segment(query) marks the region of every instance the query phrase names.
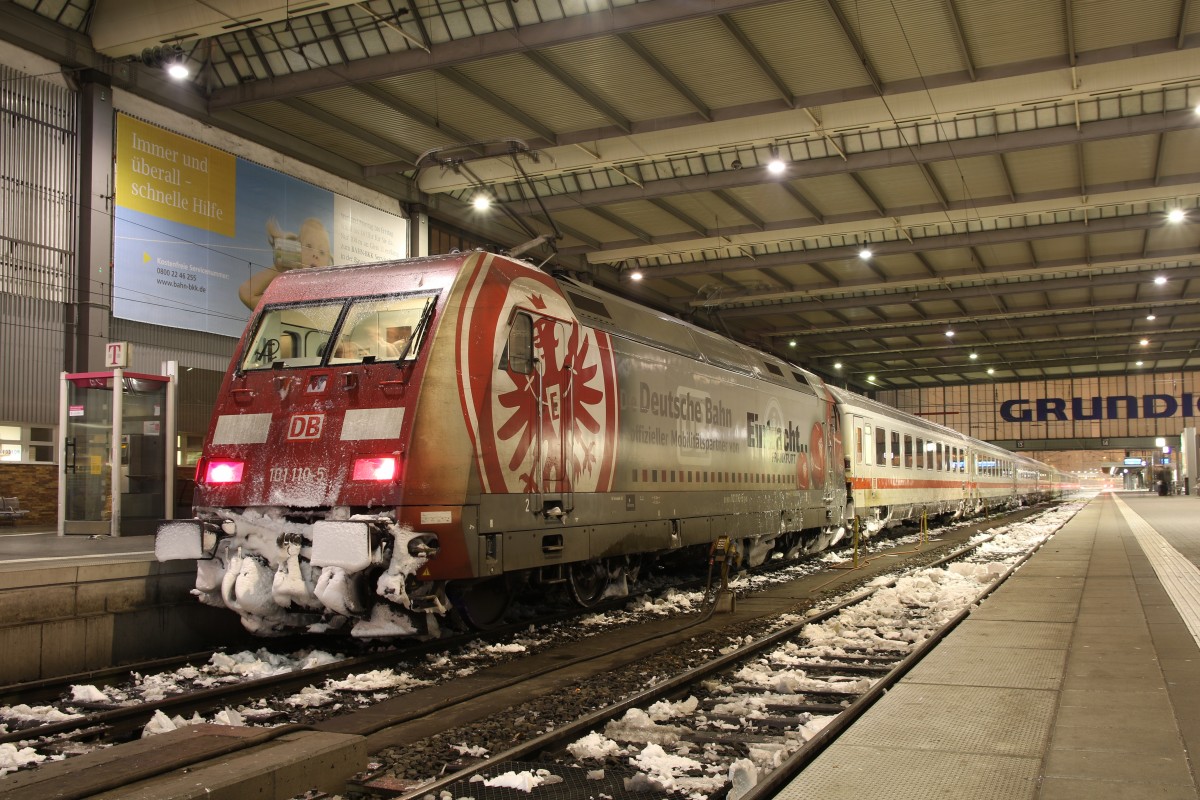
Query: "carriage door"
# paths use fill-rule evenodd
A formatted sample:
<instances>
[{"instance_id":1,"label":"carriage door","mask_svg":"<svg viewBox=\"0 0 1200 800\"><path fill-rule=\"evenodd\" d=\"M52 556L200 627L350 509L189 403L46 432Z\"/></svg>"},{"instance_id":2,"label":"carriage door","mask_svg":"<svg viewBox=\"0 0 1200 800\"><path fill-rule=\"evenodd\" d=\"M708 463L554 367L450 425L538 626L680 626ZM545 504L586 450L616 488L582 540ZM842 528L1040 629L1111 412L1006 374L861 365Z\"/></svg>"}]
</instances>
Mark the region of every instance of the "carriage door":
<instances>
[{"instance_id":1,"label":"carriage door","mask_svg":"<svg viewBox=\"0 0 1200 800\"><path fill-rule=\"evenodd\" d=\"M573 509L570 459L573 442L573 391L572 336L578 335L577 325L534 313L534 342L540 387L538 410L538 429L540 433L536 443L537 490L540 495L542 512L548 517L558 518Z\"/></svg>"},{"instance_id":2,"label":"carriage door","mask_svg":"<svg viewBox=\"0 0 1200 800\"><path fill-rule=\"evenodd\" d=\"M850 468L848 472L852 491L860 489L868 490L873 487L874 479L874 471L869 468L874 459L874 445L872 425L861 416L852 414L852 444L853 452L850 456Z\"/></svg>"}]
</instances>

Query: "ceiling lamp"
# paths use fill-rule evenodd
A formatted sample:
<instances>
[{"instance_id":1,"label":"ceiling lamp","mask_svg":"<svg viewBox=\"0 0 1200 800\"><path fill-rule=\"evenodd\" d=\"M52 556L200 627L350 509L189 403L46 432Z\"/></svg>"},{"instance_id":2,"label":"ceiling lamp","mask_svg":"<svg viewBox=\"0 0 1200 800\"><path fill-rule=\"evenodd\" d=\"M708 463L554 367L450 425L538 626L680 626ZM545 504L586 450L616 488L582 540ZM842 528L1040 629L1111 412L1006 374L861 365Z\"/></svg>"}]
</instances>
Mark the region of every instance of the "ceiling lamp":
<instances>
[{"instance_id":1,"label":"ceiling lamp","mask_svg":"<svg viewBox=\"0 0 1200 800\"><path fill-rule=\"evenodd\" d=\"M1139 341L1140 345L1144 347L1146 346L1150 343L1148 339L1144 338Z\"/></svg>"},{"instance_id":2,"label":"ceiling lamp","mask_svg":"<svg viewBox=\"0 0 1200 800\"><path fill-rule=\"evenodd\" d=\"M863 260L867 260L871 258L873 254L870 248L865 245L858 253L859 258Z\"/></svg>"},{"instance_id":3,"label":"ceiling lamp","mask_svg":"<svg viewBox=\"0 0 1200 800\"><path fill-rule=\"evenodd\" d=\"M1167 281L1165 276L1160 275L1160 276L1155 277L1154 282L1157 285L1164 285Z\"/></svg>"},{"instance_id":4,"label":"ceiling lamp","mask_svg":"<svg viewBox=\"0 0 1200 800\"><path fill-rule=\"evenodd\" d=\"M189 76L190 72L185 63L177 62L169 65L167 69L168 74L174 79L180 81L184 80Z\"/></svg>"},{"instance_id":5,"label":"ceiling lamp","mask_svg":"<svg viewBox=\"0 0 1200 800\"><path fill-rule=\"evenodd\" d=\"M978 358L978 354L972 351L969 355L969 359L972 360L977 360Z\"/></svg>"},{"instance_id":6,"label":"ceiling lamp","mask_svg":"<svg viewBox=\"0 0 1200 800\"><path fill-rule=\"evenodd\" d=\"M842 369L843 365L841 361L833 363L833 368L835 369Z\"/></svg>"},{"instance_id":7,"label":"ceiling lamp","mask_svg":"<svg viewBox=\"0 0 1200 800\"><path fill-rule=\"evenodd\" d=\"M993 375L995 371L994 368L989 367L987 370L987 374L989 375Z\"/></svg>"},{"instance_id":8,"label":"ceiling lamp","mask_svg":"<svg viewBox=\"0 0 1200 800\"><path fill-rule=\"evenodd\" d=\"M1152 321L1156 320L1156 315L1153 313L1149 313L1146 317L1147 322L1148 321Z\"/></svg>"},{"instance_id":9,"label":"ceiling lamp","mask_svg":"<svg viewBox=\"0 0 1200 800\"><path fill-rule=\"evenodd\" d=\"M781 159L777 147L770 147L770 159L767 165L767 169L771 174L776 175L782 174L786 168L786 163Z\"/></svg>"},{"instance_id":10,"label":"ceiling lamp","mask_svg":"<svg viewBox=\"0 0 1200 800\"><path fill-rule=\"evenodd\" d=\"M487 210L491 204L491 199L485 194L481 193L474 196L472 204L475 209L481 211Z\"/></svg>"},{"instance_id":11,"label":"ceiling lamp","mask_svg":"<svg viewBox=\"0 0 1200 800\"><path fill-rule=\"evenodd\" d=\"M955 334L955 333L953 329L949 329L945 331L945 336L948 338L953 338Z\"/></svg>"},{"instance_id":12,"label":"ceiling lamp","mask_svg":"<svg viewBox=\"0 0 1200 800\"><path fill-rule=\"evenodd\" d=\"M630 280L635 281L641 281L644 276L639 270L635 270L629 274Z\"/></svg>"},{"instance_id":13,"label":"ceiling lamp","mask_svg":"<svg viewBox=\"0 0 1200 800\"><path fill-rule=\"evenodd\" d=\"M1167 219L1173 223L1178 223L1183 221L1186 215L1183 209L1175 208L1168 212Z\"/></svg>"},{"instance_id":14,"label":"ceiling lamp","mask_svg":"<svg viewBox=\"0 0 1200 800\"><path fill-rule=\"evenodd\" d=\"M1135 365L1139 367L1143 366L1143 361L1140 360L1135 362Z\"/></svg>"}]
</instances>

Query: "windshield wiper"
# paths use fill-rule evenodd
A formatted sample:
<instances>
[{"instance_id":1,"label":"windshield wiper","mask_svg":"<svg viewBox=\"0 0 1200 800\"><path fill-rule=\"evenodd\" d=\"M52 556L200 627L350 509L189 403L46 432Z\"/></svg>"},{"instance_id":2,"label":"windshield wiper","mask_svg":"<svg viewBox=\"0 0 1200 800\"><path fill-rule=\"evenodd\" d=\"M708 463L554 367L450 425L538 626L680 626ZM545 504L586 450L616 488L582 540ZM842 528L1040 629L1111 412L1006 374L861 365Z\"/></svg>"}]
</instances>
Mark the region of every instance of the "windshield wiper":
<instances>
[{"instance_id":1,"label":"windshield wiper","mask_svg":"<svg viewBox=\"0 0 1200 800\"><path fill-rule=\"evenodd\" d=\"M427 301L423 310L420 321L399 355L396 362L398 366L403 366L407 356L412 348L414 343L423 339L424 333L431 320L435 304L436 297L430 297Z\"/></svg>"}]
</instances>

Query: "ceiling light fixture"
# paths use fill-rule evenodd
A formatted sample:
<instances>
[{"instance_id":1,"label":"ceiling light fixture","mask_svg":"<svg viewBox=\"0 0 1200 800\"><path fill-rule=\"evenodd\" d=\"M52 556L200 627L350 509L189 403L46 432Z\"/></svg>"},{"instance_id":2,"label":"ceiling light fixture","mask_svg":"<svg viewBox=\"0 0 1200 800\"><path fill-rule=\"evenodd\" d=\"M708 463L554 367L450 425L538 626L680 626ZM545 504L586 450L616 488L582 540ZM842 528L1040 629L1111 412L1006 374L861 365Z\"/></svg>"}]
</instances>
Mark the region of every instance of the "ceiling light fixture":
<instances>
[{"instance_id":1,"label":"ceiling light fixture","mask_svg":"<svg viewBox=\"0 0 1200 800\"><path fill-rule=\"evenodd\" d=\"M793 347L793 348L797 346L797 340L793 339L788 342L789 347Z\"/></svg>"},{"instance_id":2,"label":"ceiling light fixture","mask_svg":"<svg viewBox=\"0 0 1200 800\"><path fill-rule=\"evenodd\" d=\"M865 245L858 253L859 258L863 260L867 260L871 258L873 254L870 248Z\"/></svg>"},{"instance_id":3,"label":"ceiling light fixture","mask_svg":"<svg viewBox=\"0 0 1200 800\"><path fill-rule=\"evenodd\" d=\"M868 375L867 380L869 382L875 382L876 378L876 376L872 374L873 375Z\"/></svg>"},{"instance_id":4,"label":"ceiling light fixture","mask_svg":"<svg viewBox=\"0 0 1200 800\"><path fill-rule=\"evenodd\" d=\"M945 336L949 338L953 338L955 335L955 333L953 329L949 329L945 331Z\"/></svg>"},{"instance_id":5,"label":"ceiling light fixture","mask_svg":"<svg viewBox=\"0 0 1200 800\"><path fill-rule=\"evenodd\" d=\"M474 196L472 204L475 209L480 211L487 210L491 204L491 199L486 195L481 193Z\"/></svg>"},{"instance_id":6,"label":"ceiling light fixture","mask_svg":"<svg viewBox=\"0 0 1200 800\"><path fill-rule=\"evenodd\" d=\"M834 369L842 369L843 365L842 362L838 361L840 362L835 362L833 365Z\"/></svg>"},{"instance_id":7,"label":"ceiling light fixture","mask_svg":"<svg viewBox=\"0 0 1200 800\"><path fill-rule=\"evenodd\" d=\"M970 360L977 360L978 358L978 354L972 351L969 355Z\"/></svg>"},{"instance_id":8,"label":"ceiling light fixture","mask_svg":"<svg viewBox=\"0 0 1200 800\"><path fill-rule=\"evenodd\" d=\"M186 79L190 75L190 71L185 63L177 62L169 65L167 69L168 73L173 79L181 81Z\"/></svg>"},{"instance_id":9,"label":"ceiling light fixture","mask_svg":"<svg viewBox=\"0 0 1200 800\"><path fill-rule=\"evenodd\" d=\"M767 165L767 169L771 174L776 175L782 174L786 168L786 164L780 157L777 147L773 146L770 149L770 159Z\"/></svg>"},{"instance_id":10,"label":"ceiling light fixture","mask_svg":"<svg viewBox=\"0 0 1200 800\"><path fill-rule=\"evenodd\" d=\"M1178 223L1184 220L1186 215L1183 209L1177 208L1168 211L1167 220L1173 223Z\"/></svg>"},{"instance_id":11,"label":"ceiling light fixture","mask_svg":"<svg viewBox=\"0 0 1200 800\"><path fill-rule=\"evenodd\" d=\"M638 270L634 270L629 276L630 280L635 281L641 281L644 277L642 273Z\"/></svg>"},{"instance_id":12,"label":"ceiling light fixture","mask_svg":"<svg viewBox=\"0 0 1200 800\"><path fill-rule=\"evenodd\" d=\"M1139 360L1135 362L1136 367L1137 366L1143 366L1144 362L1140 360Z\"/></svg>"},{"instance_id":13,"label":"ceiling light fixture","mask_svg":"<svg viewBox=\"0 0 1200 800\"><path fill-rule=\"evenodd\" d=\"M1148 339L1142 338L1139 342L1140 345L1144 347L1144 346L1148 346L1149 342L1150 343Z\"/></svg>"},{"instance_id":14,"label":"ceiling light fixture","mask_svg":"<svg viewBox=\"0 0 1200 800\"><path fill-rule=\"evenodd\" d=\"M994 368L989 367L987 370L987 374L989 375L993 375L995 371Z\"/></svg>"},{"instance_id":15,"label":"ceiling light fixture","mask_svg":"<svg viewBox=\"0 0 1200 800\"><path fill-rule=\"evenodd\" d=\"M1154 278L1154 283L1157 285L1164 285L1167 281L1166 277L1161 275Z\"/></svg>"},{"instance_id":16,"label":"ceiling light fixture","mask_svg":"<svg viewBox=\"0 0 1200 800\"><path fill-rule=\"evenodd\" d=\"M1156 320L1156 315L1153 313L1151 313L1146 316L1146 320L1148 321L1152 321Z\"/></svg>"}]
</instances>

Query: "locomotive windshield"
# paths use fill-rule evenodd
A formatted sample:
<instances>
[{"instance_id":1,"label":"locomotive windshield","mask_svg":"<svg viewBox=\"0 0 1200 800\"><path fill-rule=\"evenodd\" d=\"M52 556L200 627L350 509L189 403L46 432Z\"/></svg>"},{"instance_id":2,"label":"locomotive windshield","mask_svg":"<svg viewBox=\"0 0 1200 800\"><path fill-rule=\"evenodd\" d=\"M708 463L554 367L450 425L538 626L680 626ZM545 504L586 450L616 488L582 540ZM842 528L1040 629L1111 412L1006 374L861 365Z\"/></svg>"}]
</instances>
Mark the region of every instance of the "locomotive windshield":
<instances>
[{"instance_id":1,"label":"locomotive windshield","mask_svg":"<svg viewBox=\"0 0 1200 800\"><path fill-rule=\"evenodd\" d=\"M360 363L409 361L415 358L424 329L423 323L433 302L430 296L370 298L268 308L263 312L251 345L244 354L240 369L245 371Z\"/></svg>"}]
</instances>

